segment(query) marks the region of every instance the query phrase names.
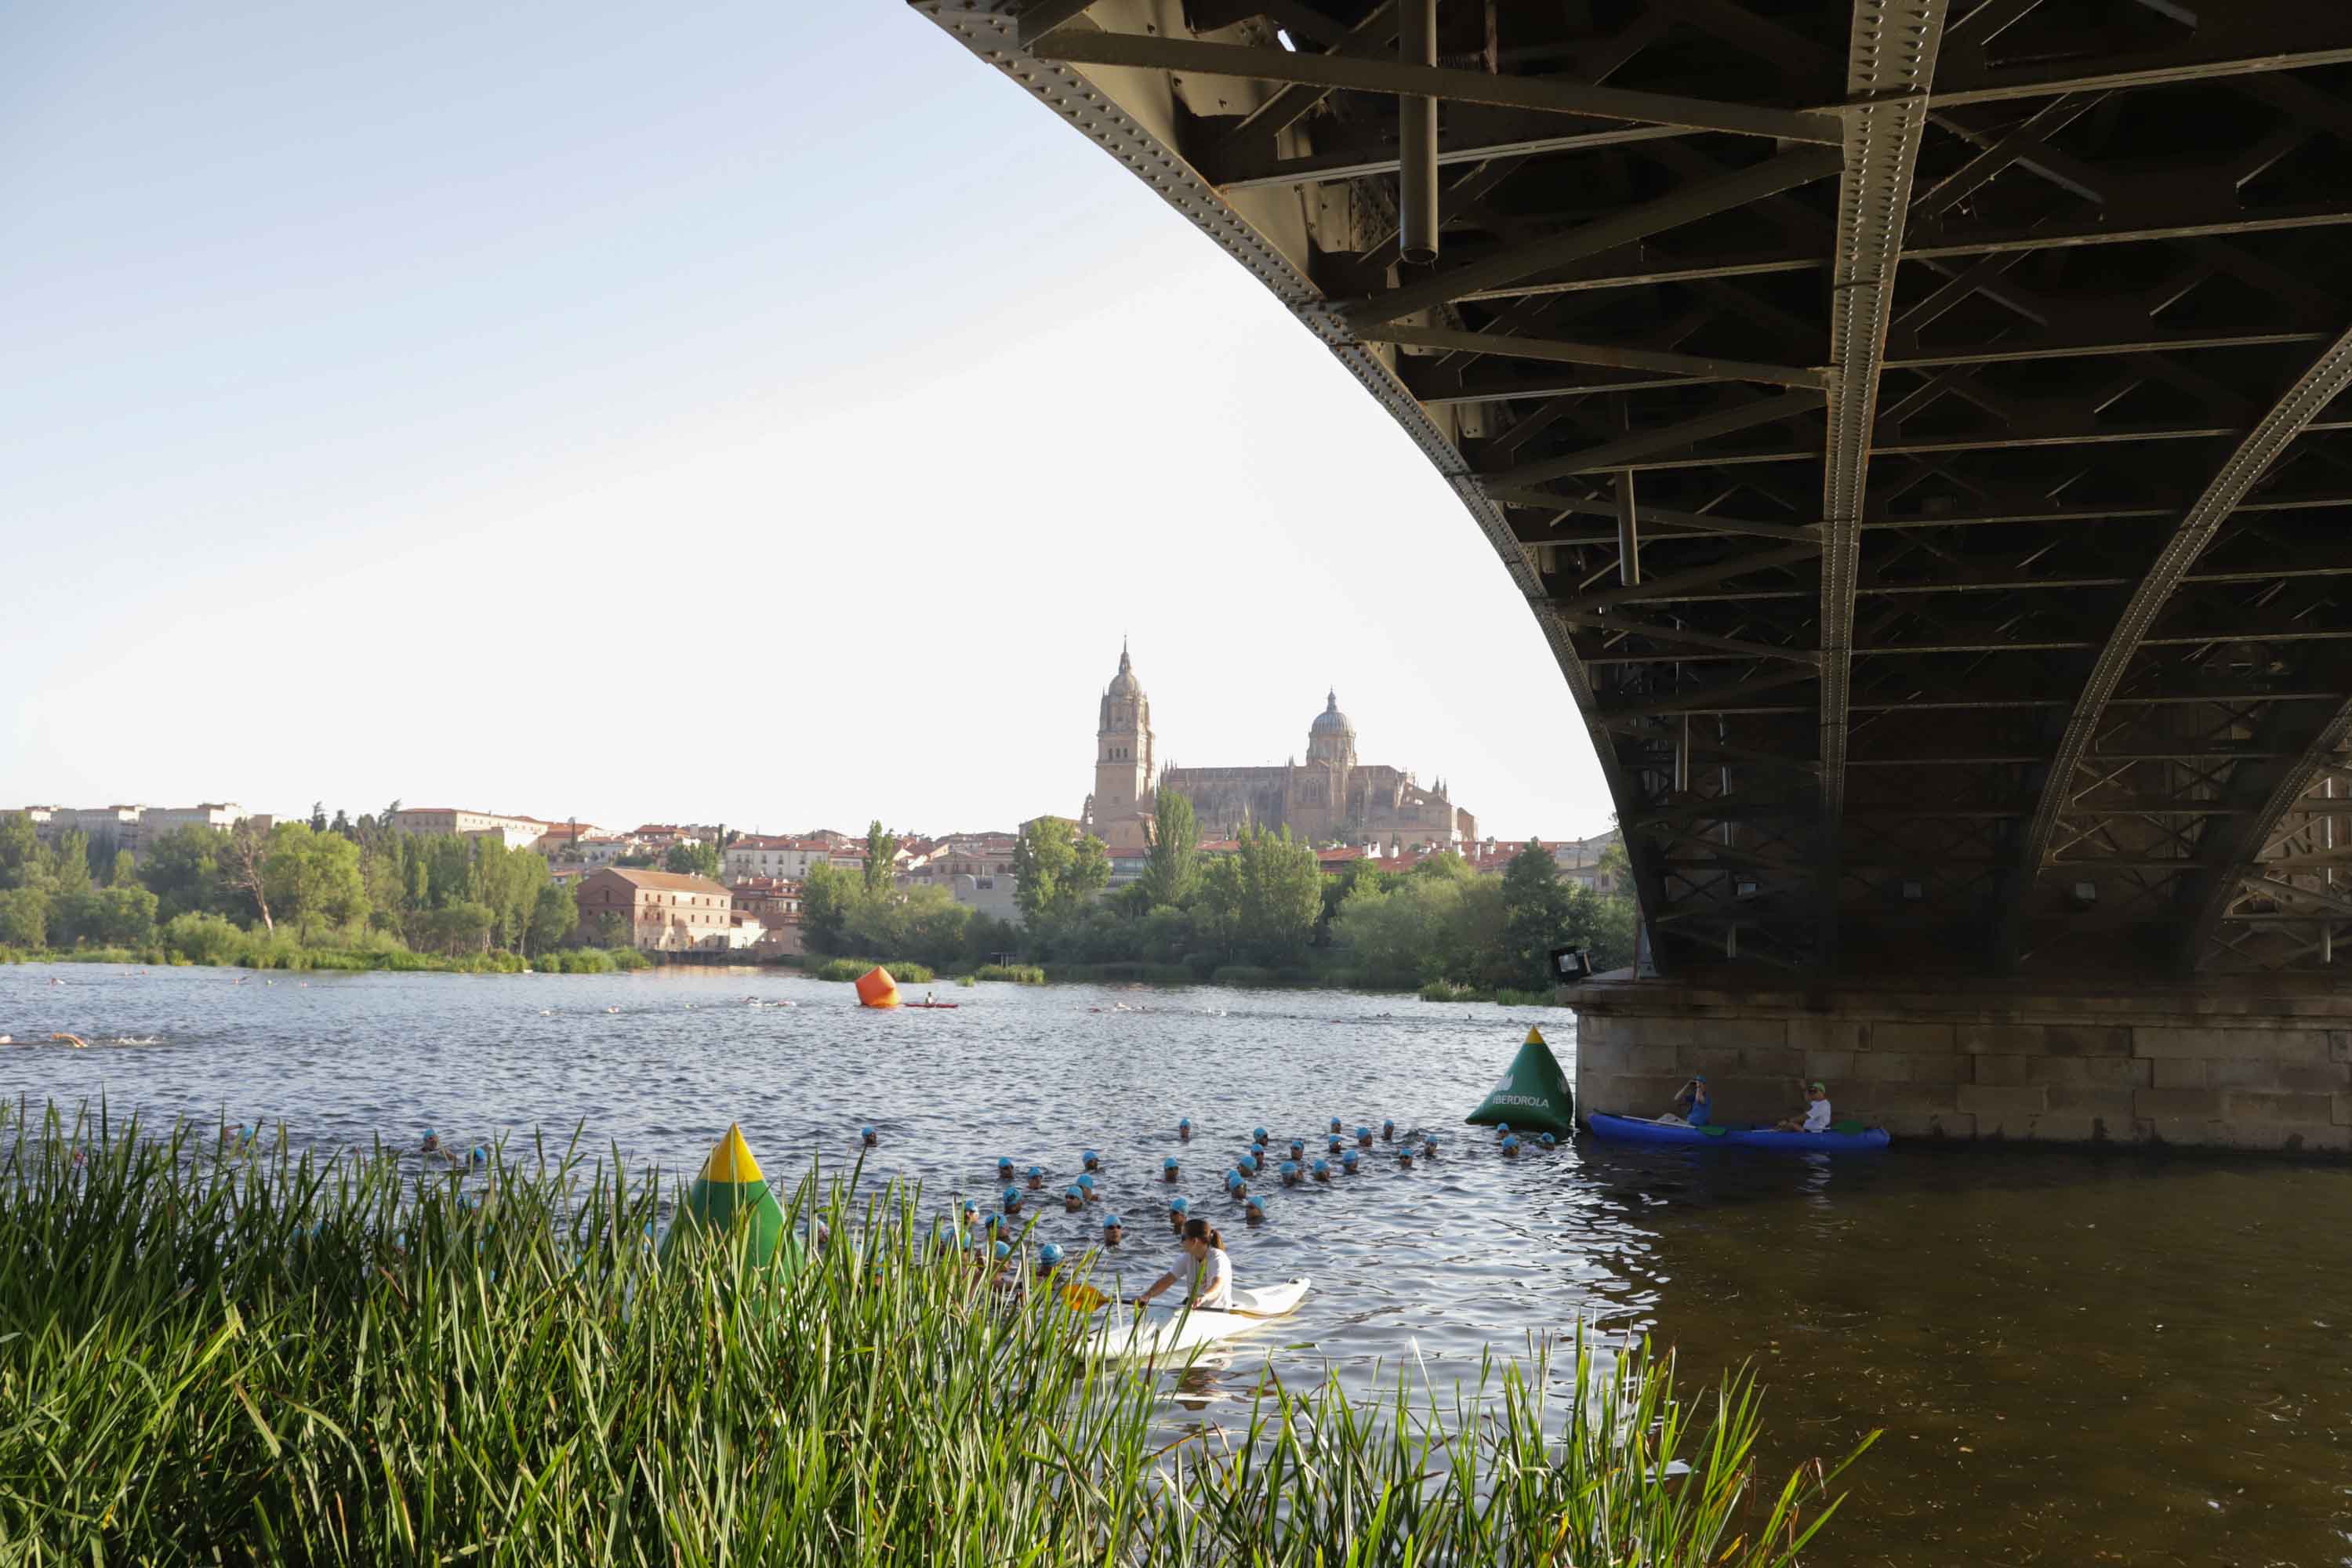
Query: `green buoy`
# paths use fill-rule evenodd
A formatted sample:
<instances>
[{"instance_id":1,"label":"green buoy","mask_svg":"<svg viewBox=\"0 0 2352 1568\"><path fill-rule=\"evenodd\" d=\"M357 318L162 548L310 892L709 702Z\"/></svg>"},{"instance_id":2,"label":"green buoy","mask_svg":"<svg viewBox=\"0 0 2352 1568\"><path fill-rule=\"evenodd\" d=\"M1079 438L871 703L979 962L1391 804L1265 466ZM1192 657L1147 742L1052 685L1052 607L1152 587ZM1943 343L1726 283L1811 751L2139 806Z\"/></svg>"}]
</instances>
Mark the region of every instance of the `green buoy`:
<instances>
[{"instance_id":1,"label":"green buoy","mask_svg":"<svg viewBox=\"0 0 2352 1568\"><path fill-rule=\"evenodd\" d=\"M1560 1137L1572 1136L1575 1131L1573 1091L1538 1028L1531 1027L1517 1056L1492 1090L1465 1120L1468 1124L1489 1126L1507 1123L1514 1130L1538 1133L1548 1131Z\"/></svg>"}]
</instances>

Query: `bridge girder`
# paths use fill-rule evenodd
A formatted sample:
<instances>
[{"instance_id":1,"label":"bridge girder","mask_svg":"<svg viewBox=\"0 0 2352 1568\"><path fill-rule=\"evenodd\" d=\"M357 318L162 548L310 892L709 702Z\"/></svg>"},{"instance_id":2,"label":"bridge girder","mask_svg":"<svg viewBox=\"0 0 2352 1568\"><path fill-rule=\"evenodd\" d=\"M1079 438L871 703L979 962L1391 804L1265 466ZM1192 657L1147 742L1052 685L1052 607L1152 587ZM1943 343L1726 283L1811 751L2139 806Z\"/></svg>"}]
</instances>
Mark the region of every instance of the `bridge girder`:
<instances>
[{"instance_id":1,"label":"bridge girder","mask_svg":"<svg viewBox=\"0 0 2352 1568\"><path fill-rule=\"evenodd\" d=\"M2335 847L2352 775L2352 6L2277 0L2197 7L2086 0L1439 0L1436 64L1383 0L919 0L919 9L1119 158L1243 263L1348 365L1449 481L1542 626L1617 807L1657 957L1793 968L2319 967L2352 932L2351 846ZM1401 261L1399 181L1435 192L1437 261ZM1408 109L1440 104L1434 145Z\"/></svg>"}]
</instances>

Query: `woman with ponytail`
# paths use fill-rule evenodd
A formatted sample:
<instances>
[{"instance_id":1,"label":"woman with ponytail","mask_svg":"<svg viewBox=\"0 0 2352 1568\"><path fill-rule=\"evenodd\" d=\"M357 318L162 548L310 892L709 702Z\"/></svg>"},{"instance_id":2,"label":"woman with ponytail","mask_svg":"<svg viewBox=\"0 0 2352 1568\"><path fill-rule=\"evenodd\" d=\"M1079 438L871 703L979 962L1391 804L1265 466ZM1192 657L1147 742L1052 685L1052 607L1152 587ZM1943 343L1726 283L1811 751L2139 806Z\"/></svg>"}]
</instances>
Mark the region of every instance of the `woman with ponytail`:
<instances>
[{"instance_id":1,"label":"woman with ponytail","mask_svg":"<svg viewBox=\"0 0 2352 1568\"><path fill-rule=\"evenodd\" d=\"M1219 1232L1204 1218L1187 1219L1180 1234L1184 1260L1170 1269L1134 1300L1139 1307L1179 1282L1181 1277L1187 1280L1189 1303L1197 1310L1230 1310L1233 1306L1233 1278L1231 1265Z\"/></svg>"}]
</instances>

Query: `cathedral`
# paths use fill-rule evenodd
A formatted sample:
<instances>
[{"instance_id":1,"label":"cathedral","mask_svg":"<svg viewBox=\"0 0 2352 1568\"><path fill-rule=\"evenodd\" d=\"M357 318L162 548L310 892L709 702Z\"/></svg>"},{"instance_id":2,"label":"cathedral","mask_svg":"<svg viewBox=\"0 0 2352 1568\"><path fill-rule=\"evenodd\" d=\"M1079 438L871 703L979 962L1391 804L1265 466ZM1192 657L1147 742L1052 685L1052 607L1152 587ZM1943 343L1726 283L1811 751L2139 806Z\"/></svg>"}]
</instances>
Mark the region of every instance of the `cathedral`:
<instances>
[{"instance_id":1,"label":"cathedral","mask_svg":"<svg viewBox=\"0 0 2352 1568\"><path fill-rule=\"evenodd\" d=\"M1081 813L1081 826L1115 850L1147 846L1157 788L1171 787L1192 802L1202 839L1233 837L1244 826L1289 829L1293 837L1314 844L1374 845L1382 852L1427 845L1455 846L1476 838L1475 819L1449 803L1444 780L1424 789L1407 770L1358 762L1355 730L1332 692L1308 729L1306 760L1276 766L1155 769L1150 704L1123 647L1117 673L1099 701L1095 786Z\"/></svg>"}]
</instances>

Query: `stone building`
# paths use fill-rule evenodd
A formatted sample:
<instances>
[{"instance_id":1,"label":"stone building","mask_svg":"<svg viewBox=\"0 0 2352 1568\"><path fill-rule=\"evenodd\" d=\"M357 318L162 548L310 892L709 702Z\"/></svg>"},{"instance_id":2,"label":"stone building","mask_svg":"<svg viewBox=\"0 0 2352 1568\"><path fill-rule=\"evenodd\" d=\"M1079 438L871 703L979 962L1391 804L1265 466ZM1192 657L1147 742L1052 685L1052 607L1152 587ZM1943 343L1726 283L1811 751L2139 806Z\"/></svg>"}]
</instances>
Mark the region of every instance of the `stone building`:
<instances>
[{"instance_id":1,"label":"stone building","mask_svg":"<svg viewBox=\"0 0 2352 1568\"><path fill-rule=\"evenodd\" d=\"M1118 670L1099 703L1095 790L1087 799L1080 824L1116 852L1148 843L1156 788L1171 787L1192 804L1202 838L1231 837L1245 827L1289 828L1294 837L1311 842L1370 843L1385 848L1464 844L1476 837L1475 817L1451 804L1444 781L1422 787L1409 770L1359 761L1355 730L1332 694L1309 725L1306 760L1276 766L1155 769L1150 704L1123 647Z\"/></svg>"}]
</instances>

